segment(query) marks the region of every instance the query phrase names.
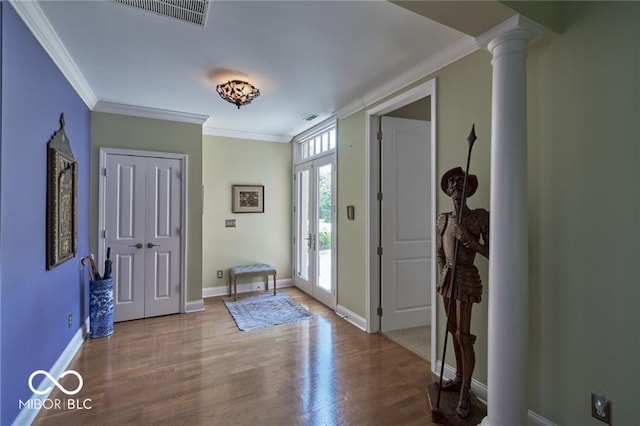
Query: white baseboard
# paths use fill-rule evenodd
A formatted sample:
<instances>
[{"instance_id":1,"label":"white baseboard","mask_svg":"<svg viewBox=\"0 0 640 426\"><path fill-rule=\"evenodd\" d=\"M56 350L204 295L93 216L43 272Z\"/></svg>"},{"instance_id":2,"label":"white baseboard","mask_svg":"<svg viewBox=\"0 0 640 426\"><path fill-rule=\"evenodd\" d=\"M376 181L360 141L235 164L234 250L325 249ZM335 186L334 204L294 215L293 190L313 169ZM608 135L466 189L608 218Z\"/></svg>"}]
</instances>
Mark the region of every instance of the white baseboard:
<instances>
[{"instance_id":1,"label":"white baseboard","mask_svg":"<svg viewBox=\"0 0 640 426\"><path fill-rule=\"evenodd\" d=\"M203 311L205 310L204 302L202 298L198 300L192 301L187 301L185 305L185 313L191 313Z\"/></svg>"},{"instance_id":2,"label":"white baseboard","mask_svg":"<svg viewBox=\"0 0 640 426\"><path fill-rule=\"evenodd\" d=\"M81 346L88 335L89 331L90 318L88 316L83 324L77 331L59 357L48 372L51 377L58 378L64 373ZM35 420L43 404L55 387L51 385L50 380L43 380L37 390L39 393L44 392L47 387L52 387L49 391L40 395L32 394L29 400L25 402L24 406L14 420L12 426L30 425ZM78 372L81 376L83 372Z\"/></svg>"},{"instance_id":3,"label":"white baseboard","mask_svg":"<svg viewBox=\"0 0 640 426\"><path fill-rule=\"evenodd\" d=\"M529 426L557 426L556 424L543 417L536 413L530 410L528 410L528 420Z\"/></svg>"},{"instance_id":4,"label":"white baseboard","mask_svg":"<svg viewBox=\"0 0 640 426\"><path fill-rule=\"evenodd\" d=\"M229 287L228 284L223 286L207 287L203 287L202 292L203 298L222 296L228 296ZM237 290L238 294L260 290L264 290L265 285L264 281L255 281L257 282L241 283L237 284ZM290 279L278 279L276 288L293 287L293 280L289 278ZM271 281L270 288L271 288L272 282Z\"/></svg>"},{"instance_id":5,"label":"white baseboard","mask_svg":"<svg viewBox=\"0 0 640 426\"><path fill-rule=\"evenodd\" d=\"M343 306L338 304L336 308L336 314L340 316L357 327L366 332L367 328L367 323L366 318L363 317L350 310Z\"/></svg>"},{"instance_id":6,"label":"white baseboard","mask_svg":"<svg viewBox=\"0 0 640 426\"><path fill-rule=\"evenodd\" d=\"M531 426L558 426L557 425L531 410L528 410L528 425ZM487 403L488 390L486 385L472 378L471 389L483 403ZM455 368L449 364L445 364L443 375L445 379L451 379L455 377ZM438 377L439 377L441 365L441 361L437 361L436 366L436 371L431 371ZM482 421L482 425L488 425L488 419L486 418Z\"/></svg>"}]
</instances>

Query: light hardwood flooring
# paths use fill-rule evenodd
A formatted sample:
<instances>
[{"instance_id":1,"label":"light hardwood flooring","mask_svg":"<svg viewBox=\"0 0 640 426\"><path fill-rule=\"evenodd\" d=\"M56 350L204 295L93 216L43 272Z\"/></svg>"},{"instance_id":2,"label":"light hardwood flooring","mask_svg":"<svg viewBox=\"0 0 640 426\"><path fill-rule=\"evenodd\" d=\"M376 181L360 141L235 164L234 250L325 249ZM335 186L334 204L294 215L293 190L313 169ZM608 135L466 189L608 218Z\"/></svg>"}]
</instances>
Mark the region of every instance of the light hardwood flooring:
<instances>
[{"instance_id":1,"label":"light hardwood flooring","mask_svg":"<svg viewBox=\"0 0 640 426\"><path fill-rule=\"evenodd\" d=\"M365 333L338 316L326 307L295 288L282 289L315 315L311 320L245 332L239 331L220 298L205 299L205 312L169 316L117 323L113 336L86 341L68 368L76 370L83 376L84 386L78 395L67 397L56 388L49 398L90 399L88 410L41 410L34 425L386 425L433 425L425 389L433 380L428 362L382 335ZM75 378L67 375L60 382L72 389L78 385Z\"/></svg>"}]
</instances>

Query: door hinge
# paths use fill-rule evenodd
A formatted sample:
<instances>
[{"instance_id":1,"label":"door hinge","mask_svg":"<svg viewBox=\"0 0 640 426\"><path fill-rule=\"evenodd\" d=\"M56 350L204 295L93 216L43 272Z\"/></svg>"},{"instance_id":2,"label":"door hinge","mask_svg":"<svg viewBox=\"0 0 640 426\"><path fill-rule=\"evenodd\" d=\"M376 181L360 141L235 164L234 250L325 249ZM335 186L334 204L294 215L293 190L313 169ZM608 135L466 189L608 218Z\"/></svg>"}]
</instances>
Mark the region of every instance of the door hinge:
<instances>
[{"instance_id":1,"label":"door hinge","mask_svg":"<svg viewBox=\"0 0 640 426\"><path fill-rule=\"evenodd\" d=\"M107 168L105 168L107 167L103 168L103 176L105 176L106 178L107 174Z\"/></svg>"},{"instance_id":2,"label":"door hinge","mask_svg":"<svg viewBox=\"0 0 640 426\"><path fill-rule=\"evenodd\" d=\"M379 316L383 316L383 311L382 307L378 307L377 310L377 315Z\"/></svg>"},{"instance_id":3,"label":"door hinge","mask_svg":"<svg viewBox=\"0 0 640 426\"><path fill-rule=\"evenodd\" d=\"M107 234L105 229L104 231L103 229L102 234L103 239L106 239Z\"/></svg>"},{"instance_id":4,"label":"door hinge","mask_svg":"<svg viewBox=\"0 0 640 426\"><path fill-rule=\"evenodd\" d=\"M382 247L378 247L377 250L377 254L380 256L384 255L383 254L383 249Z\"/></svg>"},{"instance_id":5,"label":"door hinge","mask_svg":"<svg viewBox=\"0 0 640 426\"><path fill-rule=\"evenodd\" d=\"M381 192L377 193L377 199L378 201L382 201L383 199L383 194L384 193Z\"/></svg>"},{"instance_id":6,"label":"door hinge","mask_svg":"<svg viewBox=\"0 0 640 426\"><path fill-rule=\"evenodd\" d=\"M382 141L383 135L382 131L378 131L376 137L377 135L377 139L380 143Z\"/></svg>"}]
</instances>

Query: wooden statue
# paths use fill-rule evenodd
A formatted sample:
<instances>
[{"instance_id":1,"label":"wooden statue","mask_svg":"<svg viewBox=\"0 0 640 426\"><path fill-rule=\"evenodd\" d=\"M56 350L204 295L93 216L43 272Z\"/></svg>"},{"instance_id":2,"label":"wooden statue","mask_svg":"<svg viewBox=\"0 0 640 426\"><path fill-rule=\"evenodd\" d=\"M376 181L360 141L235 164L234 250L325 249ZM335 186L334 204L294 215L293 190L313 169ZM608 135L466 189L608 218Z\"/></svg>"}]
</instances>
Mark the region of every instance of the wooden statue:
<instances>
[{"instance_id":1,"label":"wooden statue","mask_svg":"<svg viewBox=\"0 0 640 426\"><path fill-rule=\"evenodd\" d=\"M448 314L447 329L452 334L456 363L456 374L454 379L444 382L441 387L442 391L459 392L459 400L456 411L460 417L465 418L470 414L470 386L475 363L474 345L476 337L470 333L471 314L473 303L481 302L482 284L478 271L474 264L476 253L489 257L489 211L482 209L471 210L466 204L466 198L474 194L478 186L478 181L476 175L467 175L467 195L463 198L463 185L465 173L459 166L446 172L441 179L441 189L452 198L455 211L440 214L437 219L437 253L440 270L440 278L437 289L443 297L444 305ZM455 251L456 239L459 240L455 269L455 282L451 277ZM462 222L458 226L458 218L462 211ZM455 292L452 296L452 286Z\"/></svg>"}]
</instances>

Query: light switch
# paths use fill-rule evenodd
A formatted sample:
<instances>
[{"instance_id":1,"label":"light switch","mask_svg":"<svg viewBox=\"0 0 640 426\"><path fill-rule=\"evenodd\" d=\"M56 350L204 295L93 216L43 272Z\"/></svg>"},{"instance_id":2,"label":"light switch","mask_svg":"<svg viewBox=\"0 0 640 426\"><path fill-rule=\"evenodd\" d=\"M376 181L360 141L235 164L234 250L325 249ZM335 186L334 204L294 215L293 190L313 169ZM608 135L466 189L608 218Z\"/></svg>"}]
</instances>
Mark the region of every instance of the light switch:
<instances>
[{"instance_id":1,"label":"light switch","mask_svg":"<svg viewBox=\"0 0 640 426\"><path fill-rule=\"evenodd\" d=\"M228 219L226 220L225 221L225 227L236 227L236 219Z\"/></svg>"}]
</instances>

